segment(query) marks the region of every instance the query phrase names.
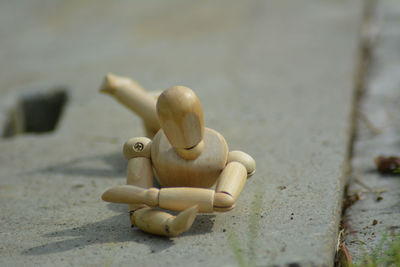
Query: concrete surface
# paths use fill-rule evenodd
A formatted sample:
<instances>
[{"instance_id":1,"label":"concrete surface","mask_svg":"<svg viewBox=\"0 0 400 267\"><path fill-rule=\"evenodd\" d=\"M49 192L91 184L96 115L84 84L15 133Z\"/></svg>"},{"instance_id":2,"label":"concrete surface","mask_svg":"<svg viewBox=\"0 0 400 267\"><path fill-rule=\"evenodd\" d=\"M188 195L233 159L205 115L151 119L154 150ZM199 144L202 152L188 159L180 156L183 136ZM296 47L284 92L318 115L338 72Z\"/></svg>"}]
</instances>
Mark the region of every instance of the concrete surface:
<instances>
[{"instance_id":1,"label":"concrete surface","mask_svg":"<svg viewBox=\"0 0 400 267\"><path fill-rule=\"evenodd\" d=\"M357 58L358 33L362 10L362 1L278 1L220 1L216 2L156 1L2 1L0 9L0 83L2 119L6 120L6 112L21 94L45 90L60 85L70 87L70 99L55 133L22 135L0 141L1 186L0 266L38 265L43 266L108 266L113 265L132 266L194 266L275 265L328 266L332 264L335 251L347 156L354 77ZM105 73L110 72L133 77L149 89L163 89L179 84L188 86L196 91L203 105L206 125L219 131L224 135L231 149L240 149L252 155L257 161L257 172L249 181L235 209L229 213L198 216L191 230L180 237L168 239L148 235L130 227L126 207L106 204L100 200L101 193L109 187L124 183L125 162L121 154L122 143L130 137L144 135L138 118L106 96L98 94L97 90Z\"/></svg>"},{"instance_id":2,"label":"concrete surface","mask_svg":"<svg viewBox=\"0 0 400 267\"><path fill-rule=\"evenodd\" d=\"M392 238L393 233L400 234L400 176L380 175L375 169L374 158L380 155L395 155L400 156L400 77L400 3L395 0L378 1L374 15L375 19L371 25L372 31L379 30L375 44L372 48L372 57L365 81L365 90L360 107L361 116L358 125L357 136L354 146L354 153L352 161L352 180L349 187L349 195L359 193L362 198L347 209L345 217L346 237L345 241L354 261L360 261L367 255L372 255L375 251L380 255ZM385 234L389 236L382 250L378 248L383 239Z\"/></svg>"}]
</instances>

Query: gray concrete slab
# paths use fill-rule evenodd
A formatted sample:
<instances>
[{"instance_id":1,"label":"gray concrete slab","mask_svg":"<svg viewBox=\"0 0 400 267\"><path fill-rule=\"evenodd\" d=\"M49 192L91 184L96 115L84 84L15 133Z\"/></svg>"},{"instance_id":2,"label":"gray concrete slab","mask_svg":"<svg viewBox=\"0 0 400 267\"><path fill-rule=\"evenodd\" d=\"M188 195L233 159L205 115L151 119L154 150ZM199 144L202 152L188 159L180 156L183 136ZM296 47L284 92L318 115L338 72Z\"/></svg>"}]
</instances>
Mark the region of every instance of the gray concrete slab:
<instances>
[{"instance_id":1,"label":"gray concrete slab","mask_svg":"<svg viewBox=\"0 0 400 267\"><path fill-rule=\"evenodd\" d=\"M374 19L370 29L378 33L375 44L372 48L372 59L367 74L365 84L365 92L360 107L361 116L358 125L357 136L354 146L354 156L352 160L353 178L349 187L349 195L359 193L362 198L347 209L345 217L346 236L345 241L354 261L359 262L376 252L380 259L391 240L391 235L395 233L399 236L400 220L400 180L398 176L382 175L375 170L374 158L380 155L395 155L400 156L400 55L399 51L400 43L400 2L393 0L377 1ZM379 247L381 243L385 245L380 249ZM387 240L383 241L386 234Z\"/></svg>"},{"instance_id":2,"label":"gray concrete slab","mask_svg":"<svg viewBox=\"0 0 400 267\"><path fill-rule=\"evenodd\" d=\"M82 265L86 266L115 265L156 266L160 265L191 266L270 265L298 264L303 265L332 265L336 244L349 136L352 95L357 55L358 33L362 8L362 1L220 1L216 2L154 1L95 1L3 1L0 10L0 84L1 92L0 109L4 112L21 93L47 89L61 84L70 87L70 100L56 132L43 135L26 135L0 140L1 187L0 262L2 266L36 265L47 266ZM125 163L120 152L123 142L130 137L143 135L140 120L108 97L96 93L103 75L110 71L135 78L148 89L163 89L179 84L188 86L196 91L203 105L206 125L219 131L225 136L231 149L240 149L252 155L257 161L257 173L249 181L235 209L229 213L199 216L191 230L180 237L168 239L151 236L130 228L125 206L107 204L99 200L101 193L109 187L124 183Z\"/></svg>"}]
</instances>

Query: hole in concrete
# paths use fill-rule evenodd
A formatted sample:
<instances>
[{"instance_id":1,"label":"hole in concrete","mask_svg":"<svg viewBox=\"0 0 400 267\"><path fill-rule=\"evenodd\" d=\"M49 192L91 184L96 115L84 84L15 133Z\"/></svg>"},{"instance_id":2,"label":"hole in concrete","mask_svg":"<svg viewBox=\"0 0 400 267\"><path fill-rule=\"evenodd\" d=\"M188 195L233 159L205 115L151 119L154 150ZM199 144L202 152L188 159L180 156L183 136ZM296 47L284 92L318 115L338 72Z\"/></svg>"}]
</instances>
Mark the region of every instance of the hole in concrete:
<instances>
[{"instance_id":1,"label":"hole in concrete","mask_svg":"<svg viewBox=\"0 0 400 267\"><path fill-rule=\"evenodd\" d=\"M56 127L61 117L64 108L68 100L68 93L66 88L56 88L47 92L37 92L22 96L17 102L10 112L5 124L2 135L4 137L10 137L24 133L44 133L53 131Z\"/></svg>"}]
</instances>

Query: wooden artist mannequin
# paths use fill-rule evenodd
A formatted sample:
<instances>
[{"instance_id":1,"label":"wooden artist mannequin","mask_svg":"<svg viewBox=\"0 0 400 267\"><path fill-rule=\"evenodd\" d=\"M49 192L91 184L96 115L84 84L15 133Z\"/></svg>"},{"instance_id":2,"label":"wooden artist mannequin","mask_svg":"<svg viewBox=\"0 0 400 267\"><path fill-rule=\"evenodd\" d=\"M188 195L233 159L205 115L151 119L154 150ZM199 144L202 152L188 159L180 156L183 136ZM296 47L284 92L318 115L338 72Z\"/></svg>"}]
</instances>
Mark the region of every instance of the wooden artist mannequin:
<instances>
[{"instance_id":1,"label":"wooden artist mannequin","mask_svg":"<svg viewBox=\"0 0 400 267\"><path fill-rule=\"evenodd\" d=\"M108 74L105 79L101 91L112 95L124 105L139 115L143 120L149 136L154 136L153 140L143 137L129 139L124 145L123 152L128 161L127 180L127 185L118 186L108 190L101 196L104 201L129 204L132 224L149 233L167 236L176 236L190 228L198 212L205 213L216 211L223 212L231 210L245 185L246 181L255 171L255 162L252 157L241 151L229 151L223 136L214 130L204 127L203 114L199 100L192 90L183 86L174 86L164 91L158 98L148 93L131 79ZM176 217L160 209L181 211ZM153 176L155 176L162 189L153 188ZM216 184L216 189L210 188Z\"/></svg>"}]
</instances>

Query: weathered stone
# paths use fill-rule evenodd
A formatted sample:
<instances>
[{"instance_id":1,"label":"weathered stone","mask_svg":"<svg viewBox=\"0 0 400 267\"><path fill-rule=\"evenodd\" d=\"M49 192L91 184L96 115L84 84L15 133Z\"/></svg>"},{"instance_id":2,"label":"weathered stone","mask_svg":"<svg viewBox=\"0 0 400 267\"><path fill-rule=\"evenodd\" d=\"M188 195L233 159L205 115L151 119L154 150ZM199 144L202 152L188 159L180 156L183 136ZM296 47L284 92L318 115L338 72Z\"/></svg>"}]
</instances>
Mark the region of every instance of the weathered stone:
<instances>
[{"instance_id":1,"label":"weathered stone","mask_svg":"<svg viewBox=\"0 0 400 267\"><path fill-rule=\"evenodd\" d=\"M9 1L0 3L1 48L0 53L0 109L6 110L22 92L48 89L65 84L70 90L70 99L55 133L40 135L24 135L2 140L0 144L1 191L0 264L10 266L33 265L71 265L200 266L230 266L245 262L256 265L331 265L335 251L343 188L349 135L353 82L357 57L358 33L362 8L361 1L226 1L210 2L176 1L97 1L92 3L85 1ZM140 120L111 99L97 92L104 74L110 72L135 78L148 89L160 90L175 85L185 85L196 91L203 106L206 126L216 129L224 135L231 150L240 149L252 155L257 160L257 172L249 181L234 210L230 212L211 215L199 215L190 231L177 238L167 239L148 235L130 227L126 206L103 203L99 197L107 188L124 183L126 164L122 155L122 144L131 137L144 135Z\"/></svg>"},{"instance_id":2,"label":"weathered stone","mask_svg":"<svg viewBox=\"0 0 400 267\"><path fill-rule=\"evenodd\" d=\"M400 3L395 0L378 1L370 26L370 30L375 36L378 32L375 44L372 48L372 57L365 81L365 90L360 107L360 120L358 121L357 136L354 146L354 155L352 161L352 179L348 191L349 195L359 193L361 199L348 208L344 220L347 234L345 240L347 246L354 261L360 263L368 257L372 257L374 253L381 259L383 252L388 249L393 234L399 235L400 219L400 177L393 175L382 175L377 172L374 162L374 158L383 155L389 156L393 155L400 156L400 72L400 55L399 51L400 43Z\"/></svg>"}]
</instances>

